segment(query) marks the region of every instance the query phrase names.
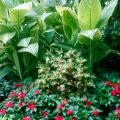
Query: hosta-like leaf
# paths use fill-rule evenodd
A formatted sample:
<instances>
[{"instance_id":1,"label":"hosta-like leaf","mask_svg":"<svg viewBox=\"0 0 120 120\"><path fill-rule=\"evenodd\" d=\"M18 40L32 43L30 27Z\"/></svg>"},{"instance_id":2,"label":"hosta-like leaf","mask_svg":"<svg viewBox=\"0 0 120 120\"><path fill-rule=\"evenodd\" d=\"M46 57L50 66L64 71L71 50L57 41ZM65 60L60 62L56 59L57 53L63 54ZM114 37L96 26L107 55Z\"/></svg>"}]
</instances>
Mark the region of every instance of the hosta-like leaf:
<instances>
[{"instance_id":1,"label":"hosta-like leaf","mask_svg":"<svg viewBox=\"0 0 120 120\"><path fill-rule=\"evenodd\" d=\"M38 57L38 43L32 43L34 44L30 44L28 47L20 49L18 52L25 53L23 52L27 52L35 56L36 57Z\"/></svg>"},{"instance_id":2,"label":"hosta-like leaf","mask_svg":"<svg viewBox=\"0 0 120 120\"><path fill-rule=\"evenodd\" d=\"M27 47L29 45L31 38L32 37L27 37L29 38L25 38L20 41L17 46L22 47Z\"/></svg>"},{"instance_id":3,"label":"hosta-like leaf","mask_svg":"<svg viewBox=\"0 0 120 120\"><path fill-rule=\"evenodd\" d=\"M100 0L81 0L80 5L79 3L78 14L78 18L81 30L85 30L94 29L96 26L97 25L102 13L101 5L99 1Z\"/></svg>"},{"instance_id":4,"label":"hosta-like leaf","mask_svg":"<svg viewBox=\"0 0 120 120\"><path fill-rule=\"evenodd\" d=\"M102 36L102 35L99 29L93 29L95 30L90 30L84 31L78 34L78 42L79 40L80 44L84 44L88 47L89 47L90 39L91 41L94 40L100 40Z\"/></svg>"},{"instance_id":5,"label":"hosta-like leaf","mask_svg":"<svg viewBox=\"0 0 120 120\"><path fill-rule=\"evenodd\" d=\"M110 4L103 9L103 12L99 22L97 26L98 27L103 28L101 27L105 27L104 26L107 22L113 13L114 10L118 2L118 0L111 0Z\"/></svg>"},{"instance_id":6,"label":"hosta-like leaf","mask_svg":"<svg viewBox=\"0 0 120 120\"><path fill-rule=\"evenodd\" d=\"M29 3L25 3L17 6L16 7L9 10L10 18L10 20L16 24L18 24L18 25L22 23L24 21L24 17L26 13L32 9L32 2L27 2Z\"/></svg>"},{"instance_id":7,"label":"hosta-like leaf","mask_svg":"<svg viewBox=\"0 0 120 120\"><path fill-rule=\"evenodd\" d=\"M12 32L10 33L1 34L0 36L0 40L4 43L6 43L14 37L16 33L14 32Z\"/></svg>"}]
</instances>

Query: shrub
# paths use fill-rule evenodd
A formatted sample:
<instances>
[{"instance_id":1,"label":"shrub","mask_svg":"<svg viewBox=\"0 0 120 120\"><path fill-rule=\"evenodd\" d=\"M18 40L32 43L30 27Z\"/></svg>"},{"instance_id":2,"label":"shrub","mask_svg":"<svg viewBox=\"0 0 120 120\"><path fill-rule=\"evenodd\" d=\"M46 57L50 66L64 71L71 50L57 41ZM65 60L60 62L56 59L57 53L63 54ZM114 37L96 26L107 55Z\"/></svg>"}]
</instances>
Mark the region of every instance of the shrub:
<instances>
[{"instance_id":1,"label":"shrub","mask_svg":"<svg viewBox=\"0 0 120 120\"><path fill-rule=\"evenodd\" d=\"M94 77L89 74L86 65L86 60L81 57L80 53L76 52L72 50L70 50L64 54L63 52L59 52L55 55L50 54L47 56L49 56L46 60L46 64L43 64L39 66L39 78L38 82L40 82L40 85L43 85L43 88L48 89L50 93L51 91L57 93L55 92L60 92L63 94L69 93L73 93L77 92L80 94L84 93L88 87L90 87L94 85L93 82Z\"/></svg>"}]
</instances>

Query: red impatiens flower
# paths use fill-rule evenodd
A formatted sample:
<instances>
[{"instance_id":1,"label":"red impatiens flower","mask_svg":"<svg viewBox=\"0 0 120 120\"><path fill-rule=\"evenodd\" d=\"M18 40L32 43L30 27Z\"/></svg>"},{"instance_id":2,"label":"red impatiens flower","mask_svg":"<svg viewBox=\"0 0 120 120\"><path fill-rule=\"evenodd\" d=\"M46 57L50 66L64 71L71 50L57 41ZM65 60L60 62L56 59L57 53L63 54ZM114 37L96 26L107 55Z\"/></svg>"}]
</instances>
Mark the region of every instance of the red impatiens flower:
<instances>
[{"instance_id":1,"label":"red impatiens flower","mask_svg":"<svg viewBox=\"0 0 120 120\"><path fill-rule=\"evenodd\" d=\"M26 116L21 119L23 120L31 120L30 116Z\"/></svg>"},{"instance_id":2,"label":"red impatiens flower","mask_svg":"<svg viewBox=\"0 0 120 120\"><path fill-rule=\"evenodd\" d=\"M11 94L12 97L16 97L17 95L17 94L14 90Z\"/></svg>"},{"instance_id":3,"label":"red impatiens flower","mask_svg":"<svg viewBox=\"0 0 120 120\"><path fill-rule=\"evenodd\" d=\"M77 118L76 117L72 117L72 120L77 120Z\"/></svg>"},{"instance_id":4,"label":"red impatiens flower","mask_svg":"<svg viewBox=\"0 0 120 120\"><path fill-rule=\"evenodd\" d=\"M94 116L98 116L99 115L99 111L98 110L94 110L93 113Z\"/></svg>"},{"instance_id":5,"label":"red impatiens flower","mask_svg":"<svg viewBox=\"0 0 120 120\"><path fill-rule=\"evenodd\" d=\"M13 102L10 101L10 102L5 103L5 106L9 108L13 108Z\"/></svg>"},{"instance_id":6,"label":"red impatiens flower","mask_svg":"<svg viewBox=\"0 0 120 120\"><path fill-rule=\"evenodd\" d=\"M17 106L18 108L25 105L25 102L21 102L20 103L19 102Z\"/></svg>"},{"instance_id":7,"label":"red impatiens flower","mask_svg":"<svg viewBox=\"0 0 120 120\"><path fill-rule=\"evenodd\" d=\"M68 110L67 113L67 115L69 115L73 114L73 110Z\"/></svg>"},{"instance_id":8,"label":"red impatiens flower","mask_svg":"<svg viewBox=\"0 0 120 120\"><path fill-rule=\"evenodd\" d=\"M92 102L88 101L87 103L86 101L86 106L91 106L92 104Z\"/></svg>"},{"instance_id":9,"label":"red impatiens flower","mask_svg":"<svg viewBox=\"0 0 120 120\"><path fill-rule=\"evenodd\" d=\"M7 112L5 109L0 109L0 115L5 115Z\"/></svg>"},{"instance_id":10,"label":"red impatiens flower","mask_svg":"<svg viewBox=\"0 0 120 120\"><path fill-rule=\"evenodd\" d=\"M60 110L64 107L64 104L60 104L60 105L56 107Z\"/></svg>"},{"instance_id":11,"label":"red impatiens flower","mask_svg":"<svg viewBox=\"0 0 120 120\"><path fill-rule=\"evenodd\" d=\"M118 88L118 84L112 84L112 86L115 90L116 89Z\"/></svg>"},{"instance_id":12,"label":"red impatiens flower","mask_svg":"<svg viewBox=\"0 0 120 120\"><path fill-rule=\"evenodd\" d=\"M65 119L61 116L56 116L55 120L63 120Z\"/></svg>"},{"instance_id":13,"label":"red impatiens flower","mask_svg":"<svg viewBox=\"0 0 120 120\"><path fill-rule=\"evenodd\" d=\"M112 82L108 81L106 84L109 86L112 86Z\"/></svg>"},{"instance_id":14,"label":"red impatiens flower","mask_svg":"<svg viewBox=\"0 0 120 120\"><path fill-rule=\"evenodd\" d=\"M19 87L19 84L15 84L14 87L15 88Z\"/></svg>"},{"instance_id":15,"label":"red impatiens flower","mask_svg":"<svg viewBox=\"0 0 120 120\"><path fill-rule=\"evenodd\" d=\"M61 101L65 104L68 104L68 100L64 99Z\"/></svg>"},{"instance_id":16,"label":"red impatiens flower","mask_svg":"<svg viewBox=\"0 0 120 120\"><path fill-rule=\"evenodd\" d=\"M8 97L8 99L11 99L11 94L9 94Z\"/></svg>"},{"instance_id":17,"label":"red impatiens flower","mask_svg":"<svg viewBox=\"0 0 120 120\"><path fill-rule=\"evenodd\" d=\"M111 96L117 96L117 92L118 91L114 90L110 92Z\"/></svg>"},{"instance_id":18,"label":"red impatiens flower","mask_svg":"<svg viewBox=\"0 0 120 120\"><path fill-rule=\"evenodd\" d=\"M23 84L21 83L19 84L20 88L23 88Z\"/></svg>"},{"instance_id":19,"label":"red impatiens flower","mask_svg":"<svg viewBox=\"0 0 120 120\"><path fill-rule=\"evenodd\" d=\"M120 113L118 113L117 116L120 120Z\"/></svg>"},{"instance_id":20,"label":"red impatiens flower","mask_svg":"<svg viewBox=\"0 0 120 120\"><path fill-rule=\"evenodd\" d=\"M26 93L22 92L18 94L18 98L20 99L24 99L25 98L25 94Z\"/></svg>"},{"instance_id":21,"label":"red impatiens flower","mask_svg":"<svg viewBox=\"0 0 120 120\"><path fill-rule=\"evenodd\" d=\"M42 117L45 118L46 118L47 114L47 112L45 111L42 112Z\"/></svg>"},{"instance_id":22,"label":"red impatiens flower","mask_svg":"<svg viewBox=\"0 0 120 120\"><path fill-rule=\"evenodd\" d=\"M85 96L82 100L83 102L87 102L87 97Z\"/></svg>"},{"instance_id":23,"label":"red impatiens flower","mask_svg":"<svg viewBox=\"0 0 120 120\"><path fill-rule=\"evenodd\" d=\"M28 107L30 110L34 110L35 108L35 103L28 103Z\"/></svg>"},{"instance_id":24,"label":"red impatiens flower","mask_svg":"<svg viewBox=\"0 0 120 120\"><path fill-rule=\"evenodd\" d=\"M36 90L35 93L37 95L41 94L40 93L40 90Z\"/></svg>"}]
</instances>

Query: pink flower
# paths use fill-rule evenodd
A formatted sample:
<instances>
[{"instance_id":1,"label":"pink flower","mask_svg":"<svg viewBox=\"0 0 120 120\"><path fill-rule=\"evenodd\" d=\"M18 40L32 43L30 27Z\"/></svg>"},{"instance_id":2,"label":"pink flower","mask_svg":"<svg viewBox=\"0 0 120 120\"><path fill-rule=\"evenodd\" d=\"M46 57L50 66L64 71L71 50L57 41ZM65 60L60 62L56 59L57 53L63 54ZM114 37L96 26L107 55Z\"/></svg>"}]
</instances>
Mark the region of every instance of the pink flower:
<instances>
[{"instance_id":1,"label":"pink flower","mask_svg":"<svg viewBox=\"0 0 120 120\"><path fill-rule=\"evenodd\" d=\"M35 108L35 103L28 103L28 107L30 110L34 110Z\"/></svg>"},{"instance_id":2,"label":"pink flower","mask_svg":"<svg viewBox=\"0 0 120 120\"><path fill-rule=\"evenodd\" d=\"M117 94L116 90L114 90L110 92L111 96L116 96Z\"/></svg>"},{"instance_id":3,"label":"pink flower","mask_svg":"<svg viewBox=\"0 0 120 120\"><path fill-rule=\"evenodd\" d=\"M73 114L73 110L68 110L67 113L67 115L69 115Z\"/></svg>"},{"instance_id":4,"label":"pink flower","mask_svg":"<svg viewBox=\"0 0 120 120\"><path fill-rule=\"evenodd\" d=\"M17 95L17 94L14 90L11 94L12 97L16 97Z\"/></svg>"},{"instance_id":5,"label":"pink flower","mask_svg":"<svg viewBox=\"0 0 120 120\"><path fill-rule=\"evenodd\" d=\"M68 104L68 100L64 99L61 101L65 104Z\"/></svg>"},{"instance_id":6,"label":"pink flower","mask_svg":"<svg viewBox=\"0 0 120 120\"><path fill-rule=\"evenodd\" d=\"M13 108L13 102L10 101L10 102L5 103L5 106L9 108Z\"/></svg>"},{"instance_id":7,"label":"pink flower","mask_svg":"<svg viewBox=\"0 0 120 120\"><path fill-rule=\"evenodd\" d=\"M117 116L120 120L120 113L118 113Z\"/></svg>"},{"instance_id":8,"label":"pink flower","mask_svg":"<svg viewBox=\"0 0 120 120\"><path fill-rule=\"evenodd\" d=\"M112 86L115 90L116 89L118 88L118 84L112 84Z\"/></svg>"},{"instance_id":9,"label":"pink flower","mask_svg":"<svg viewBox=\"0 0 120 120\"><path fill-rule=\"evenodd\" d=\"M0 109L0 115L5 115L7 112L5 109Z\"/></svg>"},{"instance_id":10,"label":"pink flower","mask_svg":"<svg viewBox=\"0 0 120 120\"><path fill-rule=\"evenodd\" d=\"M19 84L15 84L14 87L15 88L19 87Z\"/></svg>"},{"instance_id":11,"label":"pink flower","mask_svg":"<svg viewBox=\"0 0 120 120\"><path fill-rule=\"evenodd\" d=\"M35 93L37 95L41 94L40 93L40 90L36 90Z\"/></svg>"},{"instance_id":12,"label":"pink flower","mask_svg":"<svg viewBox=\"0 0 120 120\"><path fill-rule=\"evenodd\" d=\"M23 88L23 84L21 83L19 84L20 88Z\"/></svg>"},{"instance_id":13,"label":"pink flower","mask_svg":"<svg viewBox=\"0 0 120 120\"><path fill-rule=\"evenodd\" d=\"M108 81L106 84L109 86L112 86L112 82Z\"/></svg>"},{"instance_id":14,"label":"pink flower","mask_svg":"<svg viewBox=\"0 0 120 120\"><path fill-rule=\"evenodd\" d=\"M77 120L77 118L76 117L72 117L72 120Z\"/></svg>"},{"instance_id":15,"label":"pink flower","mask_svg":"<svg viewBox=\"0 0 120 120\"><path fill-rule=\"evenodd\" d=\"M55 120L63 120L65 119L61 116L56 116Z\"/></svg>"},{"instance_id":16,"label":"pink flower","mask_svg":"<svg viewBox=\"0 0 120 120\"><path fill-rule=\"evenodd\" d=\"M18 94L18 98L20 99L24 99L25 98L25 94L26 93L22 92Z\"/></svg>"},{"instance_id":17,"label":"pink flower","mask_svg":"<svg viewBox=\"0 0 120 120\"><path fill-rule=\"evenodd\" d=\"M116 112L120 113L120 108L116 108Z\"/></svg>"},{"instance_id":18,"label":"pink flower","mask_svg":"<svg viewBox=\"0 0 120 120\"><path fill-rule=\"evenodd\" d=\"M59 110L63 108L64 106L64 104L61 104L58 106L57 107Z\"/></svg>"},{"instance_id":19,"label":"pink flower","mask_svg":"<svg viewBox=\"0 0 120 120\"><path fill-rule=\"evenodd\" d=\"M21 119L23 120L31 120L30 116L26 116Z\"/></svg>"},{"instance_id":20,"label":"pink flower","mask_svg":"<svg viewBox=\"0 0 120 120\"><path fill-rule=\"evenodd\" d=\"M82 100L83 102L87 102L87 97L85 96Z\"/></svg>"},{"instance_id":21,"label":"pink flower","mask_svg":"<svg viewBox=\"0 0 120 120\"><path fill-rule=\"evenodd\" d=\"M99 111L98 110L94 110L93 113L94 116L98 116L99 115Z\"/></svg>"},{"instance_id":22,"label":"pink flower","mask_svg":"<svg viewBox=\"0 0 120 120\"><path fill-rule=\"evenodd\" d=\"M43 118L46 118L47 114L46 110L45 112L44 110L42 113Z\"/></svg>"},{"instance_id":23,"label":"pink flower","mask_svg":"<svg viewBox=\"0 0 120 120\"><path fill-rule=\"evenodd\" d=\"M86 101L86 106L91 106L92 104L92 102L88 101L87 103Z\"/></svg>"},{"instance_id":24,"label":"pink flower","mask_svg":"<svg viewBox=\"0 0 120 120\"><path fill-rule=\"evenodd\" d=\"M11 99L11 95L9 93L8 98L9 99Z\"/></svg>"}]
</instances>

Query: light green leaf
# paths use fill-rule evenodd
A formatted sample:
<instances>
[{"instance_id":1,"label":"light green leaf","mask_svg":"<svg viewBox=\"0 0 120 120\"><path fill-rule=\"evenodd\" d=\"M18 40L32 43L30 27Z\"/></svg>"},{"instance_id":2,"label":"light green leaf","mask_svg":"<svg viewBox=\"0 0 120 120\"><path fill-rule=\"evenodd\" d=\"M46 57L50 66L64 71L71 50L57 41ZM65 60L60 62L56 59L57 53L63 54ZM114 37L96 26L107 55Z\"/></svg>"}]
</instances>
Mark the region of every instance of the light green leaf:
<instances>
[{"instance_id":1,"label":"light green leaf","mask_svg":"<svg viewBox=\"0 0 120 120\"><path fill-rule=\"evenodd\" d=\"M85 30L94 29L96 26L97 25L102 13L101 5L99 1L100 0L81 0L80 5L79 3L78 14L78 19L80 26L81 30Z\"/></svg>"},{"instance_id":2,"label":"light green leaf","mask_svg":"<svg viewBox=\"0 0 120 120\"><path fill-rule=\"evenodd\" d=\"M5 67L6 68L0 69L0 80L4 78L6 75L10 73L10 70L9 69Z\"/></svg>"},{"instance_id":3,"label":"light green leaf","mask_svg":"<svg viewBox=\"0 0 120 120\"><path fill-rule=\"evenodd\" d=\"M14 32L10 32L12 33L8 33L2 34L0 35L0 39L3 43L7 44L6 43L14 37L16 33Z\"/></svg>"},{"instance_id":4,"label":"light green leaf","mask_svg":"<svg viewBox=\"0 0 120 120\"><path fill-rule=\"evenodd\" d=\"M29 38L25 38L20 41L17 46L22 47L28 47L29 43L30 43L31 37L27 37Z\"/></svg>"},{"instance_id":5,"label":"light green leaf","mask_svg":"<svg viewBox=\"0 0 120 120\"><path fill-rule=\"evenodd\" d=\"M19 25L20 24L24 21L24 17L28 11L30 11L32 8L32 2L27 2L29 3L25 3L17 6L16 7L9 10L10 18L11 21Z\"/></svg>"},{"instance_id":6,"label":"light green leaf","mask_svg":"<svg viewBox=\"0 0 120 120\"><path fill-rule=\"evenodd\" d=\"M97 27L101 28L104 27L113 13L116 6L118 2L118 0L111 0L109 5L104 8L103 11L102 15L98 24Z\"/></svg>"},{"instance_id":7,"label":"light green leaf","mask_svg":"<svg viewBox=\"0 0 120 120\"><path fill-rule=\"evenodd\" d=\"M36 57L38 57L38 43L32 43L34 44L30 44L28 47L20 49L18 52L22 52L20 53L25 52L26 52L30 53Z\"/></svg>"}]
</instances>

